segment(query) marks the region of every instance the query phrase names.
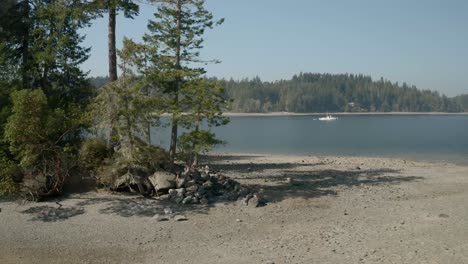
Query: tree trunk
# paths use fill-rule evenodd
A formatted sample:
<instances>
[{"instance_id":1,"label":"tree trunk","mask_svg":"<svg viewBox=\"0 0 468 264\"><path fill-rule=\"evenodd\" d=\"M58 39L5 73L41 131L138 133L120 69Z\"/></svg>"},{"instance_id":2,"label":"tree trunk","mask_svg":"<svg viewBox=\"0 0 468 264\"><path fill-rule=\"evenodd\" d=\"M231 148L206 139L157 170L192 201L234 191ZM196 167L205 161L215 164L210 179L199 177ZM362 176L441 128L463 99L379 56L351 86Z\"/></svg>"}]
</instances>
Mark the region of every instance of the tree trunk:
<instances>
[{"instance_id":1,"label":"tree trunk","mask_svg":"<svg viewBox=\"0 0 468 264\"><path fill-rule=\"evenodd\" d=\"M177 13L178 11L177 20L177 31L176 54L176 62L175 66L177 70L181 70L181 60L180 56L181 50L181 34L182 34L181 30L182 8L182 0L177 0ZM176 152L177 143L178 129L178 124L177 119L175 119L173 114L171 136L170 155L170 159L171 163L174 163ZM181 76L176 77L176 87L174 99L174 106L178 107L178 103L179 98L178 94L181 87Z\"/></svg>"},{"instance_id":2,"label":"tree trunk","mask_svg":"<svg viewBox=\"0 0 468 264\"><path fill-rule=\"evenodd\" d=\"M30 9L29 0L25 0L23 3L24 20L23 22L25 25L24 24L24 29L22 43L22 78L22 82L23 88L27 89L31 89L30 77L31 72L30 74L28 63L29 63L29 50L30 16Z\"/></svg>"},{"instance_id":3,"label":"tree trunk","mask_svg":"<svg viewBox=\"0 0 468 264\"><path fill-rule=\"evenodd\" d=\"M116 34L115 36L116 28L116 5L115 0L108 0L108 9L109 13L108 26L108 52L109 74L109 78L110 82L116 81L118 79L117 70L116 42ZM115 138L117 134L116 128L112 124L109 130L108 146L112 149L116 146Z\"/></svg>"},{"instance_id":4,"label":"tree trunk","mask_svg":"<svg viewBox=\"0 0 468 264\"><path fill-rule=\"evenodd\" d=\"M192 167L197 167L199 164L199 153L195 151L193 151L194 150L196 146L194 142L192 146L193 155L192 153L193 157L192 158ZM195 132L199 132L199 122L197 122L197 124L195 128Z\"/></svg>"},{"instance_id":5,"label":"tree trunk","mask_svg":"<svg viewBox=\"0 0 468 264\"><path fill-rule=\"evenodd\" d=\"M109 77L111 82L117 80L118 76L117 75L117 69L116 46L116 34L115 36L116 28L116 8L115 4L113 0L109 0L109 10L108 33L108 51L109 73Z\"/></svg>"}]
</instances>

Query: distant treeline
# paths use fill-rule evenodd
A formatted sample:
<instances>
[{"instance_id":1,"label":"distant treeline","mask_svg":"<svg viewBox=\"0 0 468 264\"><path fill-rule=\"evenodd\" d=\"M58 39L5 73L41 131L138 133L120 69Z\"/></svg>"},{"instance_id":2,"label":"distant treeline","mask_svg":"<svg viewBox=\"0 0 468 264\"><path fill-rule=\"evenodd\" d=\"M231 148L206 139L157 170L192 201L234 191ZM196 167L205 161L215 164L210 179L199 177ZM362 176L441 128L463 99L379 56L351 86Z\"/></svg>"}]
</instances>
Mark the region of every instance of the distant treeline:
<instances>
[{"instance_id":1,"label":"distant treeline","mask_svg":"<svg viewBox=\"0 0 468 264\"><path fill-rule=\"evenodd\" d=\"M468 112L468 94L463 94L465 95L460 95L455 97L454 99L458 104L462 106L465 112Z\"/></svg>"},{"instance_id":2,"label":"distant treeline","mask_svg":"<svg viewBox=\"0 0 468 264\"><path fill-rule=\"evenodd\" d=\"M410 86L405 83L401 84L382 79L375 81L369 76L349 74L335 74L301 73L293 76L291 80L284 80L272 82L266 82L257 77L252 79L234 80L219 80L225 88L226 97L233 100L231 111L236 112L279 112L283 111L292 112L459 112L468 111L468 94L451 98L433 91L425 90L419 90L414 86ZM106 77L91 78L91 82L95 87L99 87L106 83Z\"/></svg>"}]
</instances>

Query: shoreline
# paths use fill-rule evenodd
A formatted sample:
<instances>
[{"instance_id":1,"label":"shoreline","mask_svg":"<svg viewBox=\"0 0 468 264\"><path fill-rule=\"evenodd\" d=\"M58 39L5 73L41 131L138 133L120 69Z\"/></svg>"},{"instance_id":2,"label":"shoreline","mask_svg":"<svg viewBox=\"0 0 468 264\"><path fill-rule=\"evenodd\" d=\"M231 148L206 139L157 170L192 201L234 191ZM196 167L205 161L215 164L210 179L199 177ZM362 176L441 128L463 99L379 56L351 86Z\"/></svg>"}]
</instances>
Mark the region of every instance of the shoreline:
<instances>
[{"instance_id":1,"label":"shoreline","mask_svg":"<svg viewBox=\"0 0 468 264\"><path fill-rule=\"evenodd\" d=\"M375 157L337 157L329 156L225 153L209 156L209 166L245 186L255 188L266 201L266 206L255 208L246 206L232 200L203 206L170 204L160 200L93 191L75 194L39 203L20 204L13 201L0 201L2 225L0 225L0 263L63 263L64 258L69 263L154 263L155 259L162 263L316 263L417 263L421 261L439 263L467 263L466 227L468 223L468 212L465 205L468 198L468 167L449 164L415 162L399 159ZM187 221L157 221L154 216L164 214L167 208L187 217Z\"/></svg>"},{"instance_id":2,"label":"shoreline","mask_svg":"<svg viewBox=\"0 0 468 264\"><path fill-rule=\"evenodd\" d=\"M445 112L330 112L327 114L336 115L399 115L403 116L408 115L434 115L438 116L445 115L468 115L468 112L453 113ZM278 112L258 113L260 112L252 113L230 112L224 112L223 115L230 117L261 117L265 116L266 117L273 116L271 117L282 116L322 116L327 113L317 113L319 112L311 113L307 113L285 112Z\"/></svg>"},{"instance_id":3,"label":"shoreline","mask_svg":"<svg viewBox=\"0 0 468 264\"><path fill-rule=\"evenodd\" d=\"M216 151L212 151L207 155L202 157L205 158L212 156L249 156L253 158L260 156L271 157L298 158L306 157L313 158L325 158L344 159L348 158L355 159L381 159L397 161L402 162L406 161L409 162L427 164L450 165L457 166L468 167L468 161L462 158L456 160L448 160L438 159L422 158L407 156L398 156L395 154L394 156L376 155L350 155L342 154L338 155L328 154L322 154L312 153L308 154L304 153L266 153L256 152Z\"/></svg>"}]
</instances>

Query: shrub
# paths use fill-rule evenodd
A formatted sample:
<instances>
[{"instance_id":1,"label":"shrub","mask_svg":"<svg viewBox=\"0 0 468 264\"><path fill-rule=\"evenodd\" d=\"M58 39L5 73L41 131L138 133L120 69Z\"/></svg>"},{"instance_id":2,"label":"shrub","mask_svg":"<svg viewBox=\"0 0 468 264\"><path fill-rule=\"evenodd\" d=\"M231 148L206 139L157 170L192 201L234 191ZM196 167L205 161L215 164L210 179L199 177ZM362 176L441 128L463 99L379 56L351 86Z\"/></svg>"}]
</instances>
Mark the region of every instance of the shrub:
<instances>
[{"instance_id":1,"label":"shrub","mask_svg":"<svg viewBox=\"0 0 468 264\"><path fill-rule=\"evenodd\" d=\"M103 164L105 160L109 158L110 154L110 151L105 141L101 139L97 138L91 138L83 140L79 153L79 160L82 167L89 172L94 173L98 171Z\"/></svg>"},{"instance_id":2,"label":"shrub","mask_svg":"<svg viewBox=\"0 0 468 264\"><path fill-rule=\"evenodd\" d=\"M14 180L19 174L19 168L12 161L8 159L4 153L0 149L0 195L10 195L16 193L18 190L18 186L14 181Z\"/></svg>"},{"instance_id":3,"label":"shrub","mask_svg":"<svg viewBox=\"0 0 468 264\"><path fill-rule=\"evenodd\" d=\"M225 143L225 142L216 138L214 133L208 131L202 130L197 131L192 131L184 134L180 136L179 141L179 157L183 160L189 165L198 165L198 157L200 154L204 154L213 149L216 145L220 145Z\"/></svg>"}]
</instances>

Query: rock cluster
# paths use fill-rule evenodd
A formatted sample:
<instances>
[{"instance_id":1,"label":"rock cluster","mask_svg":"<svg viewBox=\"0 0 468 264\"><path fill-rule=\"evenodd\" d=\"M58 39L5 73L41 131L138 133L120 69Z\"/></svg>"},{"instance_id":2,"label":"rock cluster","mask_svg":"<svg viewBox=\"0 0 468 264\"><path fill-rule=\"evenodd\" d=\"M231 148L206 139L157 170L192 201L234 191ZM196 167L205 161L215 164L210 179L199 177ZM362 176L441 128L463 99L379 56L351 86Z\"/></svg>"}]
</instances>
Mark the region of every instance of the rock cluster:
<instances>
[{"instance_id":1,"label":"rock cluster","mask_svg":"<svg viewBox=\"0 0 468 264\"><path fill-rule=\"evenodd\" d=\"M216 200L228 200L233 201L238 200L243 201L247 205L256 207L261 205L263 201L260 198L258 194L253 194L252 190L242 185L238 182L215 171L211 171L207 166L202 169L186 169L177 175L166 172L157 172L148 178L155 188L158 197L162 200L166 200L181 204L207 204Z\"/></svg>"}]
</instances>

